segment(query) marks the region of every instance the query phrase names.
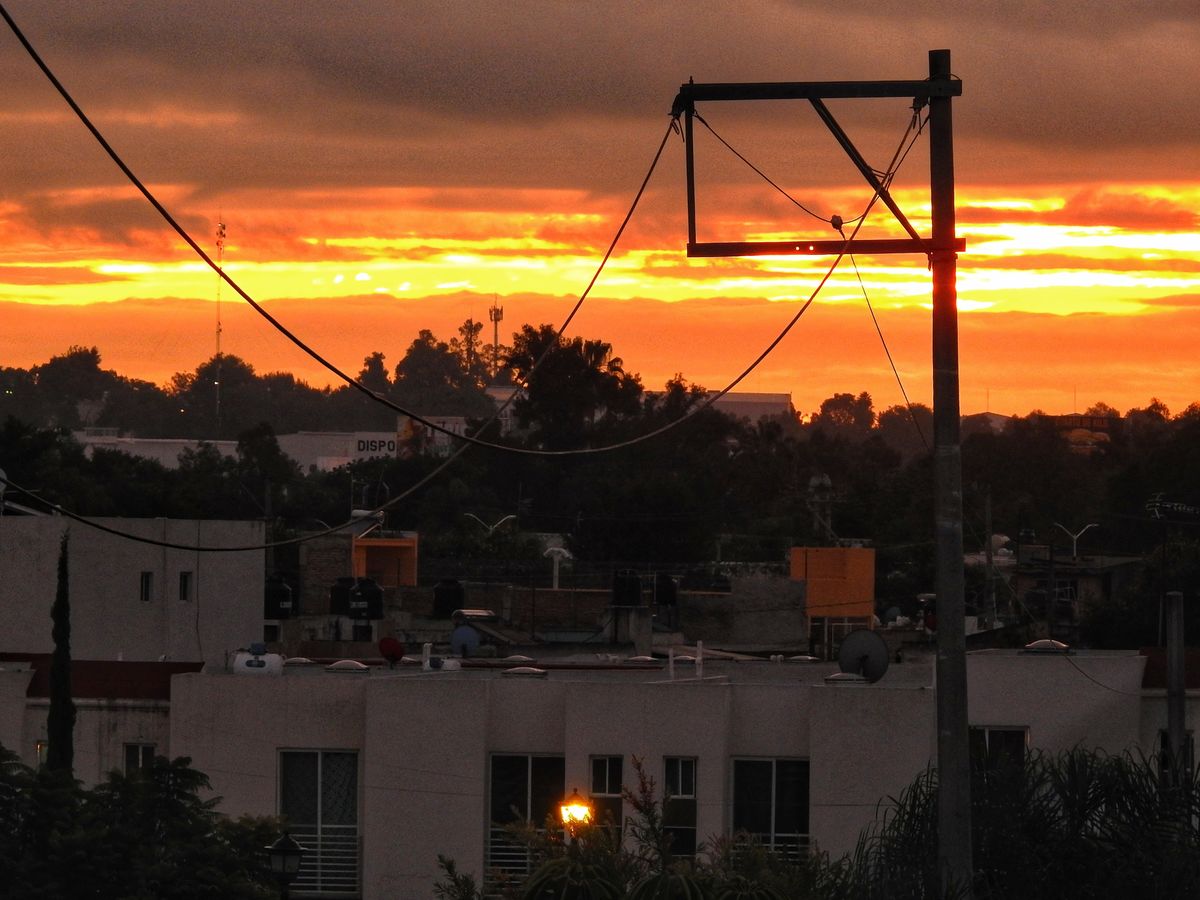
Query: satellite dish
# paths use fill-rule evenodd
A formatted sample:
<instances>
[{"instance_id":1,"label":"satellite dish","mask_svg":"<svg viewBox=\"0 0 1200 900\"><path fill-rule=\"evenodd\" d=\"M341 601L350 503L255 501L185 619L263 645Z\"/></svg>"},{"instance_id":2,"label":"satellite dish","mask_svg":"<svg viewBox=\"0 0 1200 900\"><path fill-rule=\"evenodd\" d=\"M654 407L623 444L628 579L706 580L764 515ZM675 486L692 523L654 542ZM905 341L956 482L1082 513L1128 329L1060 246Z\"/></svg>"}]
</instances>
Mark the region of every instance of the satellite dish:
<instances>
[{"instance_id":1,"label":"satellite dish","mask_svg":"<svg viewBox=\"0 0 1200 900\"><path fill-rule=\"evenodd\" d=\"M395 638L389 636L381 639L378 645L379 651L382 657L392 666L403 659L405 651L405 645Z\"/></svg>"},{"instance_id":2,"label":"satellite dish","mask_svg":"<svg viewBox=\"0 0 1200 900\"><path fill-rule=\"evenodd\" d=\"M463 624L453 629L450 638L451 652L456 656L467 657L476 655L480 644L480 636L478 631L469 625Z\"/></svg>"},{"instance_id":3,"label":"satellite dish","mask_svg":"<svg viewBox=\"0 0 1200 900\"><path fill-rule=\"evenodd\" d=\"M842 673L861 676L871 683L878 681L886 673L889 663L889 653L886 642L880 635L870 629L857 629L848 633L841 645L838 656L839 667Z\"/></svg>"},{"instance_id":4,"label":"satellite dish","mask_svg":"<svg viewBox=\"0 0 1200 900\"><path fill-rule=\"evenodd\" d=\"M1058 654L1063 655L1071 655L1074 653L1067 644L1053 639L1039 639L1025 645L1021 652L1024 653Z\"/></svg>"}]
</instances>

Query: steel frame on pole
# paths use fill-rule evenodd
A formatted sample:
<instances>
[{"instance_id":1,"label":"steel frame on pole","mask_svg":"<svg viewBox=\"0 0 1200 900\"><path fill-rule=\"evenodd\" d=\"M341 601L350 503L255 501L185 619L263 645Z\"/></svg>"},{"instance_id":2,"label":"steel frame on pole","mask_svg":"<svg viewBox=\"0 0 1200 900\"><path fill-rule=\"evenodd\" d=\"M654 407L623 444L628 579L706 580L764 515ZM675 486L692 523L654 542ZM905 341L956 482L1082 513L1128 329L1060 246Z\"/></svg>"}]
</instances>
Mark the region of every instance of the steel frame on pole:
<instances>
[{"instance_id":1,"label":"steel frame on pole","mask_svg":"<svg viewBox=\"0 0 1200 900\"><path fill-rule=\"evenodd\" d=\"M956 236L953 149L952 98L961 96L962 84L951 72L950 50L930 50L928 80L781 83L683 84L674 102L672 115L683 115L686 158L689 257L919 253L928 255L932 276L932 315L937 632L936 689L938 791L938 864L943 889L971 892L973 879L964 615L963 543L956 278L957 254L966 244ZM698 242L692 121L696 102L807 99L910 236L906 239L813 241L805 239L765 242ZM929 104L931 238L920 238L821 102L825 99L913 97L915 108Z\"/></svg>"}]
</instances>

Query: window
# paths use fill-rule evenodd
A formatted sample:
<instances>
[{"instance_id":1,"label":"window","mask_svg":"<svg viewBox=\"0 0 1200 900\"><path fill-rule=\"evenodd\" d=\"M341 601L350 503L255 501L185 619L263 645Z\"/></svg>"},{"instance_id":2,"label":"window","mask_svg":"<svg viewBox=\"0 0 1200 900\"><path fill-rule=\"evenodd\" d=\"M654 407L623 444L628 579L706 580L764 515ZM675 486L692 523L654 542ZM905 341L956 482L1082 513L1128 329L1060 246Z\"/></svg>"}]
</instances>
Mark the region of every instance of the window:
<instances>
[{"instance_id":1,"label":"window","mask_svg":"<svg viewBox=\"0 0 1200 900\"><path fill-rule=\"evenodd\" d=\"M665 757L664 794L665 799L664 820L664 830L671 838L670 848L673 855L680 857L693 857L696 852L696 759L688 757Z\"/></svg>"},{"instance_id":2,"label":"window","mask_svg":"<svg viewBox=\"0 0 1200 900\"><path fill-rule=\"evenodd\" d=\"M130 775L139 770L148 768L152 765L155 754L155 745L151 743L125 743L124 748L124 770L126 775Z\"/></svg>"},{"instance_id":3,"label":"window","mask_svg":"<svg viewBox=\"0 0 1200 900\"><path fill-rule=\"evenodd\" d=\"M1023 765L1028 744L1028 729L1024 727L1008 727L974 726L969 729L969 740L970 756L972 768L978 771L994 772L1010 767Z\"/></svg>"},{"instance_id":4,"label":"window","mask_svg":"<svg viewBox=\"0 0 1200 900\"><path fill-rule=\"evenodd\" d=\"M593 809L594 821L598 824L619 831L623 821L622 790L623 756L592 756L591 761L591 774L590 795L593 801Z\"/></svg>"},{"instance_id":5,"label":"window","mask_svg":"<svg viewBox=\"0 0 1200 900\"><path fill-rule=\"evenodd\" d=\"M179 600L182 602L188 602L192 600L193 571L179 571Z\"/></svg>"},{"instance_id":6,"label":"window","mask_svg":"<svg viewBox=\"0 0 1200 900\"><path fill-rule=\"evenodd\" d=\"M143 602L150 602L153 598L153 571L142 571L140 574L140 600Z\"/></svg>"},{"instance_id":7,"label":"window","mask_svg":"<svg viewBox=\"0 0 1200 900\"><path fill-rule=\"evenodd\" d=\"M489 824L485 869L492 872L523 877L530 872L530 858L528 849L514 842L505 834L504 826L523 819L541 827L551 815L557 820L557 809L565 795L565 762L562 756L546 756L495 754L490 759Z\"/></svg>"},{"instance_id":8,"label":"window","mask_svg":"<svg viewBox=\"0 0 1200 900\"><path fill-rule=\"evenodd\" d=\"M292 888L298 893L324 893L336 896L345 894L356 895L359 889L358 754L353 751L280 751L279 813L286 819L290 834L307 850L302 859L301 870Z\"/></svg>"},{"instance_id":9,"label":"window","mask_svg":"<svg viewBox=\"0 0 1200 900\"><path fill-rule=\"evenodd\" d=\"M732 823L734 832L745 832L758 839L763 845L791 857L798 857L808 842L809 818L809 764L807 760L783 759L735 759L733 765L733 810Z\"/></svg>"}]
</instances>

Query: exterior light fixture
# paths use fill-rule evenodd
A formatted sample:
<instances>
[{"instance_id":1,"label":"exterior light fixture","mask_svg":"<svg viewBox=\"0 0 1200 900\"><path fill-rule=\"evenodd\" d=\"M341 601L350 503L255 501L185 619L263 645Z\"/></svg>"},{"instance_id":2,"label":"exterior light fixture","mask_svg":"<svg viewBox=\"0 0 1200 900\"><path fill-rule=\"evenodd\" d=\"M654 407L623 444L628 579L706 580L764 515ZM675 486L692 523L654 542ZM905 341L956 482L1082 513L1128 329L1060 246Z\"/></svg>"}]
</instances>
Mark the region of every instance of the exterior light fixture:
<instances>
[{"instance_id":1,"label":"exterior light fixture","mask_svg":"<svg viewBox=\"0 0 1200 900\"><path fill-rule=\"evenodd\" d=\"M593 807L573 789L572 794L566 798L560 806L560 816L564 827L573 840L578 828L591 822L593 817Z\"/></svg>"},{"instance_id":2,"label":"exterior light fixture","mask_svg":"<svg viewBox=\"0 0 1200 900\"><path fill-rule=\"evenodd\" d=\"M281 889L281 899L286 900L289 896L288 887L295 879L299 872L303 855L307 849L297 843L286 830L272 845L264 848L268 856L270 868L280 885Z\"/></svg>"}]
</instances>

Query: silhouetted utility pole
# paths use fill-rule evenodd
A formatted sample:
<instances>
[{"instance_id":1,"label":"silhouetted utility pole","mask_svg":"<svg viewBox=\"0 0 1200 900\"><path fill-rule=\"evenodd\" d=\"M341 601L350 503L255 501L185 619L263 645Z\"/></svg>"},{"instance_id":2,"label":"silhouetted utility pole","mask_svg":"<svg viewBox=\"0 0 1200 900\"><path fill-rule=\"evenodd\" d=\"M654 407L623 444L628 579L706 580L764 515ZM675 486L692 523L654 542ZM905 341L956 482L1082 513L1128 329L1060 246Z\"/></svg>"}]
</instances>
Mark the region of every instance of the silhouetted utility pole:
<instances>
[{"instance_id":1,"label":"silhouetted utility pole","mask_svg":"<svg viewBox=\"0 0 1200 900\"><path fill-rule=\"evenodd\" d=\"M689 257L927 253L932 271L936 561L937 619L937 761L939 773L938 858L943 887L970 891L973 875L972 861L965 646L962 506L956 290L956 255L966 244L956 236L951 98L961 95L962 83L952 76L948 49L929 52L929 77L924 81L890 81L714 84L683 84L675 100L671 114L683 117L686 148ZM697 242L693 120L696 102L806 99L884 204L908 234L906 239L822 240ZM917 115L928 104L932 237L921 238L890 195L886 181L865 160L824 104L825 99L911 98Z\"/></svg>"},{"instance_id":2,"label":"silhouetted utility pole","mask_svg":"<svg viewBox=\"0 0 1200 900\"><path fill-rule=\"evenodd\" d=\"M939 864L943 888L971 889L973 877L965 640L963 533L956 277L957 255L954 245L956 230L951 95L931 95L929 105L931 227L934 248L931 252L935 482L937 633L937 719ZM945 85L954 83L948 49L929 51L929 83Z\"/></svg>"},{"instance_id":3,"label":"silhouetted utility pole","mask_svg":"<svg viewBox=\"0 0 1200 900\"><path fill-rule=\"evenodd\" d=\"M1166 652L1167 670L1167 759L1171 792L1182 791L1190 774L1186 749L1186 689L1183 592L1169 591L1165 595L1167 642Z\"/></svg>"},{"instance_id":4,"label":"silhouetted utility pole","mask_svg":"<svg viewBox=\"0 0 1200 900\"><path fill-rule=\"evenodd\" d=\"M499 366L499 348L498 333L499 325L503 318L503 307L498 306L495 294L492 305L489 309L489 318L493 326L492 377L493 383L498 376Z\"/></svg>"}]
</instances>

